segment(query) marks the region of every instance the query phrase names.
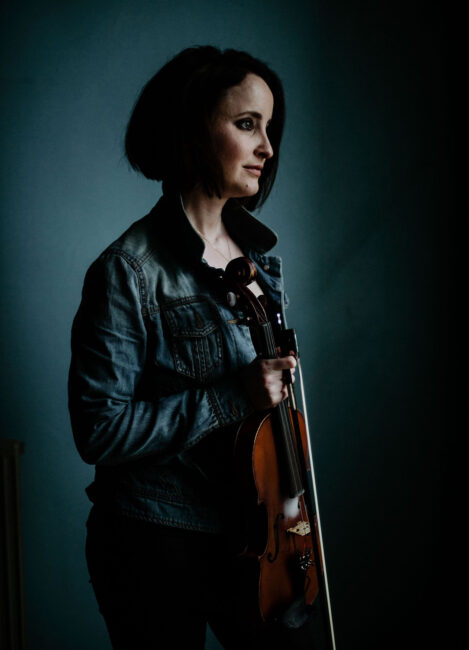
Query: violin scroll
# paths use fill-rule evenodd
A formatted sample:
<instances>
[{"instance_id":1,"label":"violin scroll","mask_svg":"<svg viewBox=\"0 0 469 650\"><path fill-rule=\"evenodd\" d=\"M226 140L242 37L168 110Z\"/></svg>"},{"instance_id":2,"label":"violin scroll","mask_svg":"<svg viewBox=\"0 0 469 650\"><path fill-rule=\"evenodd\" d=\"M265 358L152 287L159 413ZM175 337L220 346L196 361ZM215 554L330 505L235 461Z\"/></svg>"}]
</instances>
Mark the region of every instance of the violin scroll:
<instances>
[{"instance_id":1,"label":"violin scroll","mask_svg":"<svg viewBox=\"0 0 469 650\"><path fill-rule=\"evenodd\" d=\"M239 285L245 287L250 284L256 279L257 271L254 263L248 257L240 257L230 261L225 270L224 275L225 280L230 284Z\"/></svg>"}]
</instances>

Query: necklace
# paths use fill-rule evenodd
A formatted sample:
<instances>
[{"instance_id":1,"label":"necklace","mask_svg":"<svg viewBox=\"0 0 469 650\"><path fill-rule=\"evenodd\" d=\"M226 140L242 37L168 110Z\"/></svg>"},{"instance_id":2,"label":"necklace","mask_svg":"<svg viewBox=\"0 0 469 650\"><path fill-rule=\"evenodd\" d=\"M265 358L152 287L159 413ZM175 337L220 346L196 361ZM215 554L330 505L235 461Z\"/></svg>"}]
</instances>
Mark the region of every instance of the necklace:
<instances>
[{"instance_id":1,"label":"necklace","mask_svg":"<svg viewBox=\"0 0 469 650\"><path fill-rule=\"evenodd\" d=\"M229 242L229 240L227 237L227 244L230 257L228 258L216 247L215 247L213 243L202 234L198 229L194 227L195 229L198 233L203 239L205 241L220 255L228 262L230 262L232 258L232 254L231 249Z\"/></svg>"}]
</instances>

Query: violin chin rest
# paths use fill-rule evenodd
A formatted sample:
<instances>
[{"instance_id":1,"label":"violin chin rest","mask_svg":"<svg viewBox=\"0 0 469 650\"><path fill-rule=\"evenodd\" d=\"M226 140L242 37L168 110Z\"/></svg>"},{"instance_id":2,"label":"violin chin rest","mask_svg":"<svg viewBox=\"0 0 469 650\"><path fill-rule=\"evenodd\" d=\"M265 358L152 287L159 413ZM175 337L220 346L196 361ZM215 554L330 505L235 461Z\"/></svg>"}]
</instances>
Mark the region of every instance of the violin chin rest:
<instances>
[{"instance_id":1,"label":"violin chin rest","mask_svg":"<svg viewBox=\"0 0 469 650\"><path fill-rule=\"evenodd\" d=\"M278 617L278 623L289 629L297 629L306 623L311 613L311 607L307 606L303 595L301 595L292 602L282 615Z\"/></svg>"}]
</instances>

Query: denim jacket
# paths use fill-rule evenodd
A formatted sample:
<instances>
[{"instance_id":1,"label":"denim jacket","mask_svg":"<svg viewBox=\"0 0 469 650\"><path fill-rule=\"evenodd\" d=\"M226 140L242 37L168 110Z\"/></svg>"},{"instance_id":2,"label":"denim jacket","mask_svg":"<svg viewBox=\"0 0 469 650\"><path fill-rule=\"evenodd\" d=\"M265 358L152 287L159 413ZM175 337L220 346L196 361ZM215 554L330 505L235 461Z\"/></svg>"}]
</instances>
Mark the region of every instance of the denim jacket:
<instances>
[{"instance_id":1,"label":"denim jacket","mask_svg":"<svg viewBox=\"0 0 469 650\"><path fill-rule=\"evenodd\" d=\"M87 489L90 500L108 510L161 524L217 533L232 525L230 500L234 494L229 455L237 425L253 411L238 372L256 357L247 325L241 323L241 312L228 305L221 270L212 268L202 259L204 243L187 218L180 196L164 194L149 214L136 222L100 255L87 271L80 305L72 327L72 356L69 378L69 408L76 447L85 462L96 465L95 480ZM223 220L231 236L258 267L258 283L269 300L281 310L284 299L280 257L265 255L277 243L277 236L239 204L229 200L223 212Z\"/></svg>"}]
</instances>

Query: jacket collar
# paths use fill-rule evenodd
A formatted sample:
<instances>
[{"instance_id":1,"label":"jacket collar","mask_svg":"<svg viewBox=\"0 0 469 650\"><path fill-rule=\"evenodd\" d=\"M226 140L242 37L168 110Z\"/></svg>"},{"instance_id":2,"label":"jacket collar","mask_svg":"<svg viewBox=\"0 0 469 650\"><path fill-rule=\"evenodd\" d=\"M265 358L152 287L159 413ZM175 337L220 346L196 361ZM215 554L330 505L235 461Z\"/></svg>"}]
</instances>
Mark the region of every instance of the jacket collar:
<instances>
[{"instance_id":1,"label":"jacket collar","mask_svg":"<svg viewBox=\"0 0 469 650\"><path fill-rule=\"evenodd\" d=\"M190 259L194 262L201 262L205 245L201 237L192 226L186 214L180 194L170 193L165 193L152 210L158 217L158 229L165 234L166 243L177 255L178 251L186 259ZM231 199L225 205L222 215L225 225L230 234L246 254L251 251L263 254L272 249L278 241L276 233L257 219L251 213L235 200Z\"/></svg>"}]
</instances>

